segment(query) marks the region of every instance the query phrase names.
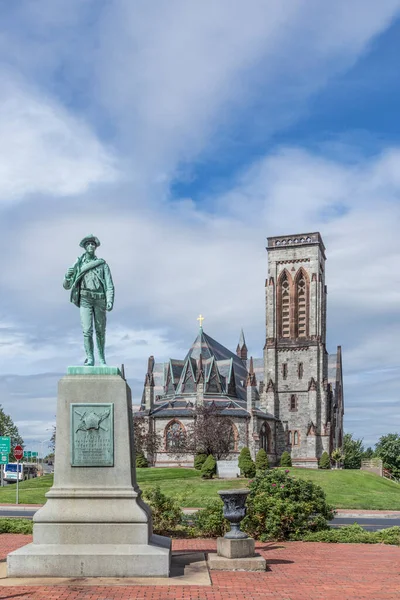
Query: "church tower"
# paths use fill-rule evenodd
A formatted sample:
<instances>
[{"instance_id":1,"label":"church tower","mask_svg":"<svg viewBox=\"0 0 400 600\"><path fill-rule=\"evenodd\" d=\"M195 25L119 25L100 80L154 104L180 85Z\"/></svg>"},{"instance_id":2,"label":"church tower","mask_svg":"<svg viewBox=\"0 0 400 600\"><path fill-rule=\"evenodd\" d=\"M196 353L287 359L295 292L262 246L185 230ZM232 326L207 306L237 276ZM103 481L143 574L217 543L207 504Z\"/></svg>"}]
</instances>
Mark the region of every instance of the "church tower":
<instances>
[{"instance_id":1,"label":"church tower","mask_svg":"<svg viewBox=\"0 0 400 600\"><path fill-rule=\"evenodd\" d=\"M332 395L328 381L328 355L326 349L326 323L325 248L319 232L268 238L268 277L266 281L266 340L264 350L264 380L266 388L261 404L281 422L277 440L278 455L287 450L291 453L293 466L317 467L317 462L323 451L330 452L332 448L331 423Z\"/></svg>"}]
</instances>

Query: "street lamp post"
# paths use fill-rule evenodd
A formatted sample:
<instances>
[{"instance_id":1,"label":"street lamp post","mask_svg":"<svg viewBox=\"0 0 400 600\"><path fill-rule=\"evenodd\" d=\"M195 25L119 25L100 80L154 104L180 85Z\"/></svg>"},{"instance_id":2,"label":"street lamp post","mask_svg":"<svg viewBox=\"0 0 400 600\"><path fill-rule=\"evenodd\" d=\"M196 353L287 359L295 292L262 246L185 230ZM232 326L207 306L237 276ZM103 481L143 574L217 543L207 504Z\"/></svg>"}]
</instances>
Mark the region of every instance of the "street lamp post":
<instances>
[{"instance_id":1,"label":"street lamp post","mask_svg":"<svg viewBox=\"0 0 400 600\"><path fill-rule=\"evenodd\" d=\"M41 447L40 453L41 455L40 459L41 465L42 475L44 472L44 456L43 443L44 445L47 441L47 445L51 440L51 438L39 442Z\"/></svg>"}]
</instances>

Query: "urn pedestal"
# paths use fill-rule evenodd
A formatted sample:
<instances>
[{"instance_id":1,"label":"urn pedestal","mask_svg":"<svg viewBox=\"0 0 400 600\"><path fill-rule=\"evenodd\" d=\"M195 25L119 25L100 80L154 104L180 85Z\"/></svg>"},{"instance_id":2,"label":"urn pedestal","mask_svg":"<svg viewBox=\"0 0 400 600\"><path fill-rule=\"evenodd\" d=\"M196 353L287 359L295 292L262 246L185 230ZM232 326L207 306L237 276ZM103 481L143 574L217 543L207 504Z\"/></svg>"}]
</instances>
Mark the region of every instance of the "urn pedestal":
<instances>
[{"instance_id":1,"label":"urn pedestal","mask_svg":"<svg viewBox=\"0 0 400 600\"><path fill-rule=\"evenodd\" d=\"M34 515L33 543L12 552L7 558L7 574L11 577L100 577L169 576L171 554L171 539L152 534L151 510L141 499L141 493L137 485L133 440L133 425L130 387L119 374L108 374L110 367L101 375L101 368L96 367L87 374L90 367L68 369L72 374L60 379L58 395L54 484L46 495L48 502Z\"/></svg>"},{"instance_id":2,"label":"urn pedestal","mask_svg":"<svg viewBox=\"0 0 400 600\"><path fill-rule=\"evenodd\" d=\"M255 541L240 530L240 523L245 516L246 512L246 508L245 503L250 490L244 489L239 489L235 490L224 490L218 492L224 503L224 517L231 523L231 530L224 535L226 536L217 538L217 554L209 554L208 560L210 569L215 570L265 571L266 567L266 561L260 555L256 555L255 550Z\"/></svg>"}]
</instances>

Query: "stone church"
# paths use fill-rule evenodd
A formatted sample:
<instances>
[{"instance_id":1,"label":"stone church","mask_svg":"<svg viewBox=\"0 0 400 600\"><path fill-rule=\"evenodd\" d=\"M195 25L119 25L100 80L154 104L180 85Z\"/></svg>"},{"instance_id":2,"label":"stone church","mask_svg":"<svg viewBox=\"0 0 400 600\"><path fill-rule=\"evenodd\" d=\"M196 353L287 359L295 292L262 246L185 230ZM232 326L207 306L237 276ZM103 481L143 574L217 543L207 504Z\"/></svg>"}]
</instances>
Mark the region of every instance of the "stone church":
<instances>
[{"instance_id":1,"label":"stone church","mask_svg":"<svg viewBox=\"0 0 400 600\"><path fill-rule=\"evenodd\" d=\"M266 325L263 358L249 357L243 330L235 353L206 334L201 325L196 339L183 359L171 359L164 363L156 363L153 357L149 358L140 410L135 414L135 418L142 418L148 427L157 432L163 444L152 461L155 466L192 466L194 456L174 454L174 446L194 417L197 406L213 403L232 424L232 440L230 458L236 458L242 447L248 446L254 458L260 447L266 450L271 465L277 465L284 450L291 454L293 466L317 468L319 458L325 449L328 453L342 444L344 408L341 347L333 354L328 354L326 347L327 289L325 282L325 249L320 232L268 238L268 274L265 283Z\"/></svg>"}]
</instances>

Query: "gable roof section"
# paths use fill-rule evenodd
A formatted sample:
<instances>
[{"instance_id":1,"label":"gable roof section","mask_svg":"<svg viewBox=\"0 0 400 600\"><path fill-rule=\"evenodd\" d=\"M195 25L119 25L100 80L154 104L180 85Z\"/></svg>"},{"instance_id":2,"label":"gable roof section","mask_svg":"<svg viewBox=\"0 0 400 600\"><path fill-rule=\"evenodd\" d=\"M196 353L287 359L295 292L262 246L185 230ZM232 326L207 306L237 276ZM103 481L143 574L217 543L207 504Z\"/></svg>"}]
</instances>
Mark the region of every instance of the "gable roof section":
<instances>
[{"instance_id":1,"label":"gable roof section","mask_svg":"<svg viewBox=\"0 0 400 600\"><path fill-rule=\"evenodd\" d=\"M203 359L214 357L219 368L219 362L232 361L232 366L234 371L236 392L239 398L245 399L246 395L245 386L247 375L247 370L245 365L241 359L235 354L205 333L201 328L189 351L186 358L190 357L198 360L201 352Z\"/></svg>"}]
</instances>

